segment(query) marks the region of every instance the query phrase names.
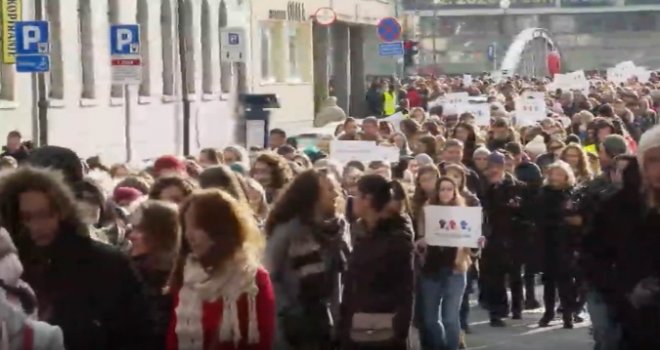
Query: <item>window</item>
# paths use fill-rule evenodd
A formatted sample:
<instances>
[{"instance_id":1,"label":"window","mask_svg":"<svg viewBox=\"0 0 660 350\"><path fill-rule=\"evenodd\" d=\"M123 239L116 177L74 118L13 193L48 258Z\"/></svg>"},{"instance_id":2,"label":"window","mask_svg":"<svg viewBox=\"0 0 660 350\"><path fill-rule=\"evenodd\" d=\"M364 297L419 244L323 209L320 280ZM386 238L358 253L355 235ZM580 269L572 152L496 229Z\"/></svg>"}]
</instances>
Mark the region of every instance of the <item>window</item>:
<instances>
[{"instance_id":1,"label":"window","mask_svg":"<svg viewBox=\"0 0 660 350\"><path fill-rule=\"evenodd\" d=\"M288 76L289 78L298 79L300 78L300 70L299 53L297 49L298 43L298 28L296 24L288 26L288 55L289 67Z\"/></svg>"},{"instance_id":2,"label":"window","mask_svg":"<svg viewBox=\"0 0 660 350\"><path fill-rule=\"evenodd\" d=\"M49 98L62 100L64 97L64 75L63 66L61 24L60 4L59 0L49 0L46 4L46 10L47 18L50 23L50 54L51 62L49 94Z\"/></svg>"},{"instance_id":3,"label":"window","mask_svg":"<svg viewBox=\"0 0 660 350\"><path fill-rule=\"evenodd\" d=\"M275 80L274 75L272 63L273 48L272 47L272 37L271 39L272 32L271 27L267 24L262 25L261 32L261 75L263 81L271 81Z\"/></svg>"},{"instance_id":4,"label":"window","mask_svg":"<svg viewBox=\"0 0 660 350\"><path fill-rule=\"evenodd\" d=\"M635 14L631 16L633 20L632 23L632 29L635 31L652 31L656 30L656 24L655 17L653 13L640 12Z\"/></svg>"},{"instance_id":5,"label":"window","mask_svg":"<svg viewBox=\"0 0 660 350\"><path fill-rule=\"evenodd\" d=\"M119 23L119 0L108 0L108 20L109 24ZM124 92L123 86L112 84L110 94L112 98L123 98Z\"/></svg>"},{"instance_id":6,"label":"window","mask_svg":"<svg viewBox=\"0 0 660 350\"><path fill-rule=\"evenodd\" d=\"M140 52L142 60L141 81L139 88L139 96L150 96L151 94L150 54L149 35L149 23L148 0L138 0L137 6L136 19L137 22L140 26Z\"/></svg>"},{"instance_id":7,"label":"window","mask_svg":"<svg viewBox=\"0 0 660 350\"><path fill-rule=\"evenodd\" d=\"M201 33L202 65L202 90L204 94L213 94L213 81L214 83L213 74L211 35L211 14L208 1L203 1L201 15Z\"/></svg>"},{"instance_id":8,"label":"window","mask_svg":"<svg viewBox=\"0 0 660 350\"><path fill-rule=\"evenodd\" d=\"M95 61L93 39L94 34L92 12L90 0L78 0L78 33L81 63L81 98L86 99L94 99L96 96L95 90L94 61Z\"/></svg>"},{"instance_id":9,"label":"window","mask_svg":"<svg viewBox=\"0 0 660 350\"><path fill-rule=\"evenodd\" d=\"M229 93L231 90L232 72L232 68L231 63L227 62L222 62L222 58L220 61L220 75L221 93ZM223 28L227 27L227 10L225 1L224 0L220 2L219 11L219 32L220 34ZM221 53L222 48L221 39L219 48ZM221 38L221 35L218 36Z\"/></svg>"},{"instance_id":10,"label":"window","mask_svg":"<svg viewBox=\"0 0 660 350\"><path fill-rule=\"evenodd\" d=\"M15 77L14 66L11 64L7 64L0 62L0 100L11 101L15 101Z\"/></svg>"},{"instance_id":11,"label":"window","mask_svg":"<svg viewBox=\"0 0 660 350\"><path fill-rule=\"evenodd\" d=\"M183 26L185 61L186 75L186 80L185 82L188 94L194 94L196 90L195 87L195 43L193 29L193 1L187 0L184 6Z\"/></svg>"},{"instance_id":12,"label":"window","mask_svg":"<svg viewBox=\"0 0 660 350\"><path fill-rule=\"evenodd\" d=\"M163 64L162 77L162 96L174 96L174 65L173 20L170 0L161 0L161 20L162 60Z\"/></svg>"}]
</instances>

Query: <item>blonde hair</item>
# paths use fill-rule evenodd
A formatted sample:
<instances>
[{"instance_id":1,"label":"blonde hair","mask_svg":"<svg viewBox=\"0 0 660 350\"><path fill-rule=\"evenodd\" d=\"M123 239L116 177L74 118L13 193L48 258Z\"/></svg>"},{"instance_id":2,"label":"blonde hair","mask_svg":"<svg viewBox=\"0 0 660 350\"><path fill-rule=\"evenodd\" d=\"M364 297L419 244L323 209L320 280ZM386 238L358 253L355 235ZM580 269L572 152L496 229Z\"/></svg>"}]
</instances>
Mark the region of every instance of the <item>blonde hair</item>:
<instances>
[{"instance_id":1,"label":"blonde hair","mask_svg":"<svg viewBox=\"0 0 660 350\"><path fill-rule=\"evenodd\" d=\"M579 144L571 143L566 145L562 151L560 157L562 161L565 161L565 157L569 150L573 150L578 152L579 158L578 164L576 169L574 169L574 173L577 178L579 178L580 182L592 179L593 176L586 153Z\"/></svg>"},{"instance_id":2,"label":"blonde hair","mask_svg":"<svg viewBox=\"0 0 660 350\"><path fill-rule=\"evenodd\" d=\"M572 169L569 164L562 160L558 160L550 164L546 169L546 174L548 174L554 170L562 170L566 174L567 180L567 187L574 187L577 181L574 173ZM548 185L547 176L543 183Z\"/></svg>"}]
</instances>

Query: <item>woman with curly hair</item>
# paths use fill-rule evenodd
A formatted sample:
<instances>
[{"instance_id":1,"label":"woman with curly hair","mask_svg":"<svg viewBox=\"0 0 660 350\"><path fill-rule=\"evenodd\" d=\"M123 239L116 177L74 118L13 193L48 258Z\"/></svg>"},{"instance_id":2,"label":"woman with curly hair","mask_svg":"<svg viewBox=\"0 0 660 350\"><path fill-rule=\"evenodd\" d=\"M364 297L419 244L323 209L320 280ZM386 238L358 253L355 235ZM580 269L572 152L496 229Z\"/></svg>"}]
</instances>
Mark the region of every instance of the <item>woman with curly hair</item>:
<instances>
[{"instance_id":1,"label":"woman with curly hair","mask_svg":"<svg viewBox=\"0 0 660 350\"><path fill-rule=\"evenodd\" d=\"M250 176L259 182L264 187L267 196L267 200L269 204L273 203L278 194L293 177L291 167L286 159L273 152L265 152L258 155L250 172Z\"/></svg>"},{"instance_id":2,"label":"woman with curly hair","mask_svg":"<svg viewBox=\"0 0 660 350\"><path fill-rule=\"evenodd\" d=\"M217 350L224 349L240 349L269 350L273 348L272 341L275 329L275 300L268 272L262 267L260 261L265 242L249 208L227 193L218 189L197 190L179 207L184 239L169 284L169 291L174 296L172 317L166 342L166 350L203 349Z\"/></svg>"},{"instance_id":3,"label":"woman with curly hair","mask_svg":"<svg viewBox=\"0 0 660 350\"><path fill-rule=\"evenodd\" d=\"M275 287L278 313L280 326L275 348L279 350L294 349L332 349L333 325L337 325L340 287L338 282L340 275L345 270L346 259L350 251L347 224L339 214L340 186L334 175L326 169L307 170L296 177L276 202L266 222L266 234L269 238L266 253L266 263Z\"/></svg>"},{"instance_id":4,"label":"woman with curly hair","mask_svg":"<svg viewBox=\"0 0 660 350\"><path fill-rule=\"evenodd\" d=\"M591 171L586 153L579 144L574 143L570 143L561 151L560 159L569 164L575 175L578 184L584 184L594 178Z\"/></svg>"},{"instance_id":5,"label":"woman with curly hair","mask_svg":"<svg viewBox=\"0 0 660 350\"><path fill-rule=\"evenodd\" d=\"M189 180L179 176L173 175L171 176L161 177L153 185L149 193L149 199L156 200L161 200L171 202L178 205L182 203L193 191L197 186Z\"/></svg>"}]
</instances>

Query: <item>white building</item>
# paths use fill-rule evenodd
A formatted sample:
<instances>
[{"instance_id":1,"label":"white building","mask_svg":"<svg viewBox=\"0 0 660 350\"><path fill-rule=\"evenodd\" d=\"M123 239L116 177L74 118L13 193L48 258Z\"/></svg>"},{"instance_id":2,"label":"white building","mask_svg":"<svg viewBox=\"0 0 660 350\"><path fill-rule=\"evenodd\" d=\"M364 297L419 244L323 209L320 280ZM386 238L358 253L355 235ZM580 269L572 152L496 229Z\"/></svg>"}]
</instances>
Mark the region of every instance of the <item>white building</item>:
<instances>
[{"instance_id":1,"label":"white building","mask_svg":"<svg viewBox=\"0 0 660 350\"><path fill-rule=\"evenodd\" d=\"M190 150L193 154L201 147L219 147L232 143L234 122L232 102L236 84L231 65L220 63L220 28L226 26L247 26L249 19L242 0L42 0L45 5L44 12L50 24L51 46L51 72L46 75L48 98L48 143L73 148L83 157L99 154L107 162L125 161L129 153L133 162L166 154L183 154L183 106L180 85L187 84L190 102ZM13 129L19 130L28 138L38 139L38 135L35 83L31 75L15 73L13 65L1 64L0 69L0 138ZM110 79L109 28L110 23L139 23L141 27L141 50L143 58L143 78L141 86L132 86L126 98L122 86L113 86ZM187 66L187 82L181 82L178 36L178 5L183 6L183 29ZM23 18L25 20L34 18L34 0L23 1Z\"/></svg>"},{"instance_id":2,"label":"white building","mask_svg":"<svg viewBox=\"0 0 660 350\"><path fill-rule=\"evenodd\" d=\"M271 126L284 128L289 131L312 126L315 113L315 101L320 104L328 92L328 84L331 80L340 105L348 113L360 116L360 103L365 100L365 83L368 75L391 76L397 72L396 58L378 56L376 25L381 18L395 16L395 0L280 0L258 1L251 1L251 58L248 64L248 85L251 92L277 94L282 107L272 112ZM312 21L317 9L330 6L337 15L337 21L329 27L322 27Z\"/></svg>"}]
</instances>

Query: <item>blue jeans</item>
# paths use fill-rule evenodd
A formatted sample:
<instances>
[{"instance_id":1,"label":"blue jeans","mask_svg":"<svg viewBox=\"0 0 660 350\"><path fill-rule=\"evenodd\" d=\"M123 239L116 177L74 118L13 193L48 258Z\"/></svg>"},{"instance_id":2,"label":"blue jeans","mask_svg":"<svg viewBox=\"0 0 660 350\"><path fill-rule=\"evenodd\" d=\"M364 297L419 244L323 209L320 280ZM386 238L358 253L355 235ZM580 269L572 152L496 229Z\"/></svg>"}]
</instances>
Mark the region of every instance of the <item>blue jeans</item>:
<instances>
[{"instance_id":1,"label":"blue jeans","mask_svg":"<svg viewBox=\"0 0 660 350\"><path fill-rule=\"evenodd\" d=\"M425 348L436 350L438 349L447 350L457 350L459 345L460 329L459 311L461 305L466 284L466 273L457 273L450 269L445 268L432 275L422 275L420 283L422 314L422 337Z\"/></svg>"},{"instance_id":2,"label":"blue jeans","mask_svg":"<svg viewBox=\"0 0 660 350\"><path fill-rule=\"evenodd\" d=\"M619 325L613 321L608 309L608 306L600 293L590 290L587 295L587 306L593 326L593 335L595 342L594 350L616 350L619 348L619 344L621 337L621 331Z\"/></svg>"}]
</instances>

